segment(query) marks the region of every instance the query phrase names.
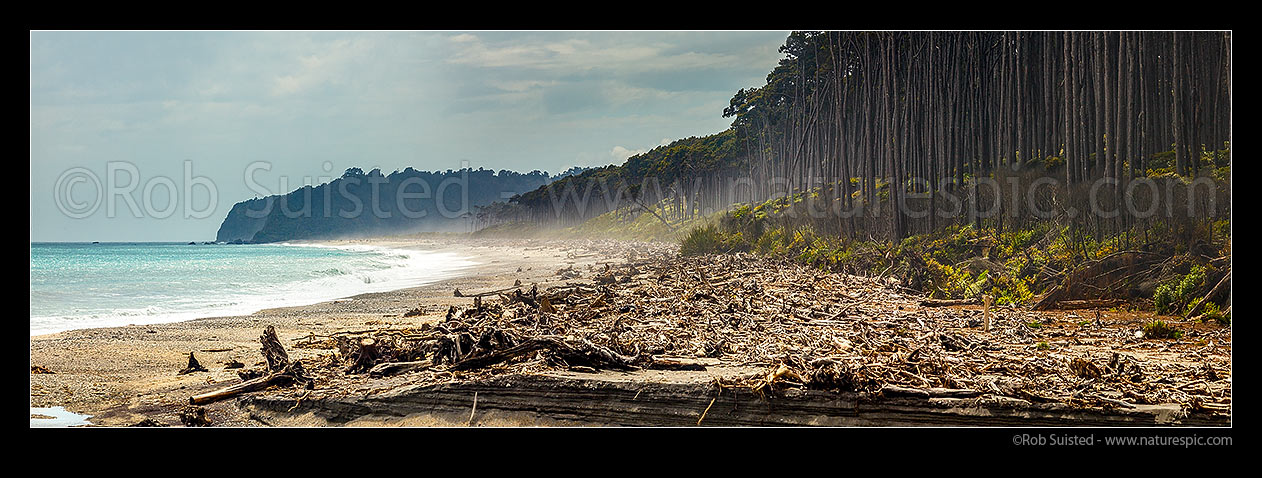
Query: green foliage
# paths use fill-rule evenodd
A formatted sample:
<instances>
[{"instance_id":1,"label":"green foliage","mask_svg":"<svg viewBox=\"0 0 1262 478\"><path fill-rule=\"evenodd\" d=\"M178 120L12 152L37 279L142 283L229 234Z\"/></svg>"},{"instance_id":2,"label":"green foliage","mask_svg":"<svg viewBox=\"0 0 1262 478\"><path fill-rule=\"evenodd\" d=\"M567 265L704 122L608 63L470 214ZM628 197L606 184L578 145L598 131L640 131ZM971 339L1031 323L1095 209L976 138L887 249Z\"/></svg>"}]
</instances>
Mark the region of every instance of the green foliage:
<instances>
[{"instance_id":1,"label":"green foliage","mask_svg":"<svg viewBox=\"0 0 1262 478\"><path fill-rule=\"evenodd\" d=\"M714 225L707 225L692 229L687 235L681 243L680 250L680 254L685 256L727 252L721 234Z\"/></svg>"},{"instance_id":2,"label":"green foliage","mask_svg":"<svg viewBox=\"0 0 1262 478\"><path fill-rule=\"evenodd\" d=\"M961 270L940 263L933 258L927 258L926 263L927 278L925 286L932 296L936 298L946 298L963 295L973 281L967 271Z\"/></svg>"},{"instance_id":3,"label":"green foliage","mask_svg":"<svg viewBox=\"0 0 1262 478\"><path fill-rule=\"evenodd\" d=\"M1192 267L1191 271L1181 278L1160 285L1155 291L1153 300L1157 313L1162 314L1178 313L1178 308L1192 301L1193 297L1203 284L1205 279L1205 267L1198 265Z\"/></svg>"},{"instance_id":4,"label":"green foliage","mask_svg":"<svg viewBox=\"0 0 1262 478\"><path fill-rule=\"evenodd\" d=\"M1086 261L1133 248L1137 237L1170 248L1153 252L1180 254L1192 241L1187 237L1204 237L1214 232L1216 244L1224 244L1231 227L1227 220L1201 224L1202 231L1189 231L1181 223L1158 220L1117 234L1102 236L1051 221L1030 222L998 232L984 223L980 229L972 223L948 225L934 232L911 235L897 242L853 239L818 232L812 221L790 213L803 198L816 194L827 198L828 184L809 192L790 195L755 204L742 205L718 217L716 236L709 241L731 250L750 250L765 255L784 258L825 269L873 276L886 274L903 279L904 285L936 298L959 298L992 295L998 305L1029 305L1039 294L1060 283L1061 277L1049 271L1069 271ZM1198 268L1159 289L1157 301L1163 313L1171 313L1189 302L1188 296L1204 284L1205 268Z\"/></svg>"},{"instance_id":5,"label":"green foliage","mask_svg":"<svg viewBox=\"0 0 1262 478\"><path fill-rule=\"evenodd\" d=\"M1159 320L1153 320L1143 326L1143 334L1145 338L1156 339L1177 339L1182 337L1182 331L1172 327L1163 321Z\"/></svg>"},{"instance_id":6,"label":"green foliage","mask_svg":"<svg viewBox=\"0 0 1262 478\"><path fill-rule=\"evenodd\" d=\"M995 294L995 303L1002 305L1021 305L1033 299L1034 294L1031 288L1034 281L1034 276L1023 277L1003 276L996 279L991 292Z\"/></svg>"},{"instance_id":7,"label":"green foliage","mask_svg":"<svg viewBox=\"0 0 1262 478\"><path fill-rule=\"evenodd\" d=\"M707 224L690 230L681 243L680 254L686 256L716 253L742 252L748 250L748 245L741 233L731 234L725 234L712 224Z\"/></svg>"},{"instance_id":8,"label":"green foliage","mask_svg":"<svg viewBox=\"0 0 1262 478\"><path fill-rule=\"evenodd\" d=\"M1222 310L1216 303L1208 302L1202 308L1205 320L1212 320L1222 325L1230 325L1230 313Z\"/></svg>"},{"instance_id":9,"label":"green foliage","mask_svg":"<svg viewBox=\"0 0 1262 478\"><path fill-rule=\"evenodd\" d=\"M1050 171L1062 166L1066 163L1063 158L1059 156L1049 156L1044 159L1043 163L1046 170Z\"/></svg>"},{"instance_id":10,"label":"green foliage","mask_svg":"<svg viewBox=\"0 0 1262 478\"><path fill-rule=\"evenodd\" d=\"M722 216L719 221L720 227L724 231L740 234L745 237L757 238L763 234L766 224L766 216L765 211L760 210L756 211L748 205L742 205L729 213Z\"/></svg>"},{"instance_id":11,"label":"green foliage","mask_svg":"<svg viewBox=\"0 0 1262 478\"><path fill-rule=\"evenodd\" d=\"M1230 239L1231 227L1230 220L1228 219L1215 220L1212 226L1215 240L1220 241L1225 241Z\"/></svg>"}]
</instances>

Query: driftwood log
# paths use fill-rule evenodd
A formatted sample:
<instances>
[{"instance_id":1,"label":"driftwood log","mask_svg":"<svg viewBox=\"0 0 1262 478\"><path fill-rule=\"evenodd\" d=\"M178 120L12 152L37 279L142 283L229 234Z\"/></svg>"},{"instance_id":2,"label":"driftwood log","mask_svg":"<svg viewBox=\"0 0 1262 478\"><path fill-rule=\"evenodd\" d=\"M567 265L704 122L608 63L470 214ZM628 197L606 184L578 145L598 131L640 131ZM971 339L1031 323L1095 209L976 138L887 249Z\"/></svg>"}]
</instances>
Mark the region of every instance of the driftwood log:
<instances>
[{"instance_id":1,"label":"driftwood log","mask_svg":"<svg viewBox=\"0 0 1262 478\"><path fill-rule=\"evenodd\" d=\"M274 327L268 326L265 330L260 338L262 346L261 351L268 364L268 370L272 372L276 372L285 368L289 362L288 356L275 331Z\"/></svg>"},{"instance_id":2,"label":"driftwood log","mask_svg":"<svg viewBox=\"0 0 1262 478\"><path fill-rule=\"evenodd\" d=\"M178 372L179 375L182 375L194 372L206 372L210 371L200 364L195 357L193 352L190 352L187 367Z\"/></svg>"},{"instance_id":3,"label":"driftwood log","mask_svg":"<svg viewBox=\"0 0 1262 478\"><path fill-rule=\"evenodd\" d=\"M653 356L651 363L647 366L652 369L675 370L682 370L705 371L707 366L717 366L721 364L721 359L706 357L661 356Z\"/></svg>"},{"instance_id":4,"label":"driftwood log","mask_svg":"<svg viewBox=\"0 0 1262 478\"><path fill-rule=\"evenodd\" d=\"M471 297L476 298L493 295L504 293L515 289L520 286L513 286L515 287L510 287L491 291L471 294L462 293L457 287L453 292L454 297Z\"/></svg>"},{"instance_id":5,"label":"driftwood log","mask_svg":"<svg viewBox=\"0 0 1262 478\"><path fill-rule=\"evenodd\" d=\"M214 391L190 397L190 404L198 405L212 402L244 393L261 390L274 385L286 385L296 383L302 383L311 384L311 380L306 374L300 362L296 361L290 362L286 353L277 336L273 326L268 326L260 338L262 346L261 351L268 362L269 373L267 375Z\"/></svg>"},{"instance_id":6,"label":"driftwood log","mask_svg":"<svg viewBox=\"0 0 1262 478\"><path fill-rule=\"evenodd\" d=\"M968 298L966 299L925 299L920 302L920 306L931 307L949 306L970 305L977 305L981 304L981 299L977 298Z\"/></svg>"}]
</instances>

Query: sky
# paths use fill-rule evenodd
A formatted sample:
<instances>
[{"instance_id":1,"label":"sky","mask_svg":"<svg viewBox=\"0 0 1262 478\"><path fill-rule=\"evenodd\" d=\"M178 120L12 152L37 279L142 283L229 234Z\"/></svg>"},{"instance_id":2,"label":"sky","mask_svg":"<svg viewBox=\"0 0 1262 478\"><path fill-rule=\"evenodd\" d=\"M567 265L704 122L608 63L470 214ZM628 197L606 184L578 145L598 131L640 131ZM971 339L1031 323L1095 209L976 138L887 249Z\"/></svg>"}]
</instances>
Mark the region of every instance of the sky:
<instances>
[{"instance_id":1,"label":"sky","mask_svg":"<svg viewBox=\"0 0 1262 478\"><path fill-rule=\"evenodd\" d=\"M721 112L737 89L761 85L777 63L787 31L709 32L432 32L147 32L31 31L30 36L30 169L31 241L212 241L221 222L235 202L332 180L348 168L442 170L467 167L557 173L574 166L620 164L628 157L680 138L720 132L731 123Z\"/></svg>"}]
</instances>

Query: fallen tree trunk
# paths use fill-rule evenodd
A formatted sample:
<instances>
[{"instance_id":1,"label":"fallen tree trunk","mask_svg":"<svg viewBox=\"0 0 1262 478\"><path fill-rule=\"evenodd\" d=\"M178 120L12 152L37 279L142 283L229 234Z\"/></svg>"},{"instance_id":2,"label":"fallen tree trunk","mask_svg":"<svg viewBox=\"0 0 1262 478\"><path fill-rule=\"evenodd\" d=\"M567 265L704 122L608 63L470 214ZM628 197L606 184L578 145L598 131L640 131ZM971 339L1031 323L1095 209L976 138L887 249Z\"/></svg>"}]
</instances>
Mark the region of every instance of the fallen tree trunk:
<instances>
[{"instance_id":1,"label":"fallen tree trunk","mask_svg":"<svg viewBox=\"0 0 1262 478\"><path fill-rule=\"evenodd\" d=\"M267 376L261 377L243 382L238 384L214 391L199 395L195 395L190 398L190 403L196 405L208 403L241 394L261 390L267 388L275 384L280 384L281 379L290 380L293 378L282 374L272 374Z\"/></svg>"},{"instance_id":2,"label":"fallen tree trunk","mask_svg":"<svg viewBox=\"0 0 1262 478\"><path fill-rule=\"evenodd\" d=\"M1213 289L1196 303L1184 316L1185 319L1192 316L1198 312L1205 303L1209 301L1212 297L1216 296L1229 281L1232 273L1228 271Z\"/></svg>"},{"instance_id":3,"label":"fallen tree trunk","mask_svg":"<svg viewBox=\"0 0 1262 478\"><path fill-rule=\"evenodd\" d=\"M1038 311L1046 310L1050 309L1053 304L1059 301L1059 297L1064 289L1063 283L1057 285L1051 290L1041 299L1033 305L1032 309Z\"/></svg>"},{"instance_id":4,"label":"fallen tree trunk","mask_svg":"<svg viewBox=\"0 0 1262 478\"><path fill-rule=\"evenodd\" d=\"M515 287L510 287L491 291L471 294L467 294L462 292L457 288L453 292L454 297L470 297L475 298L493 295L502 293L510 291L516 289L521 286L513 286Z\"/></svg>"},{"instance_id":5,"label":"fallen tree trunk","mask_svg":"<svg viewBox=\"0 0 1262 478\"><path fill-rule=\"evenodd\" d=\"M920 302L920 306L931 307L951 306L966 305L977 305L981 303L981 300L977 298L970 298L968 299L925 299Z\"/></svg>"},{"instance_id":6,"label":"fallen tree trunk","mask_svg":"<svg viewBox=\"0 0 1262 478\"><path fill-rule=\"evenodd\" d=\"M658 356L654 356L648 367L653 369L672 370L686 370L705 371L707 366L718 366L721 362L718 358L698 357Z\"/></svg>"}]
</instances>

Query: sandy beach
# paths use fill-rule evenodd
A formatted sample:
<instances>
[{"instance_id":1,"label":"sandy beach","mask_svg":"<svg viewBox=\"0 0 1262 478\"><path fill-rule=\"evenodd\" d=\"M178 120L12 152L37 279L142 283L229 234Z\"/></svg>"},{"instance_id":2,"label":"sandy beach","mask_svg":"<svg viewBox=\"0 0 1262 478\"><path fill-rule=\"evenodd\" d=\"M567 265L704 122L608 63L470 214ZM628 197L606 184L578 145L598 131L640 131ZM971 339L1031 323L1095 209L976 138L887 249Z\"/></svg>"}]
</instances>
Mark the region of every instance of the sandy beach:
<instances>
[{"instance_id":1,"label":"sandy beach","mask_svg":"<svg viewBox=\"0 0 1262 478\"><path fill-rule=\"evenodd\" d=\"M319 242L327 245L364 244L455 253L477 262L458 277L417 287L301 306L263 310L249 315L205 318L182 322L67 331L30 338L30 363L53 372L30 374L30 407L63 407L70 412L89 415L92 425L129 426L151 417L164 424L179 425L176 415L192 395L239 382L235 369L225 369L225 363L236 360L250 367L260 362L258 335L267 326L273 326L286 344L299 336L375 327L416 325L441 318L450 305L468 305L471 299L454 297L453 290L482 291L512 286L516 281L543 286L562 281L554 272L569 265L582 272L600 262L671 246L607 241L536 241L485 239L452 241L441 238L332 240ZM207 406L209 417L218 426L256 426L230 400ZM181 375L177 372L186 366L191 351L210 372ZM289 353L296 359L313 357L315 352L293 347ZM419 306L424 314L404 318L406 312Z\"/></svg>"},{"instance_id":2,"label":"sandy beach","mask_svg":"<svg viewBox=\"0 0 1262 478\"><path fill-rule=\"evenodd\" d=\"M447 252L476 262L456 277L422 286L241 315L162 324L77 330L31 337L31 413L88 415L91 426L211 424L215 426L694 426L703 423L722 426L834 426L1143 425L1220 426L1230 424L1231 327L1180 320L1181 336L1169 339L1143 337L1144 312L1117 310L1052 310L935 303L883 279L826 272L803 265L749 255L678 256L673 244L617 241L465 239L438 237L334 242ZM304 387L288 383L225 396L223 391L244 383L237 371L266 369L260 336L301 366ZM206 370L181 375L191 351ZM180 416L187 410L204 414L205 422Z\"/></svg>"}]
</instances>

